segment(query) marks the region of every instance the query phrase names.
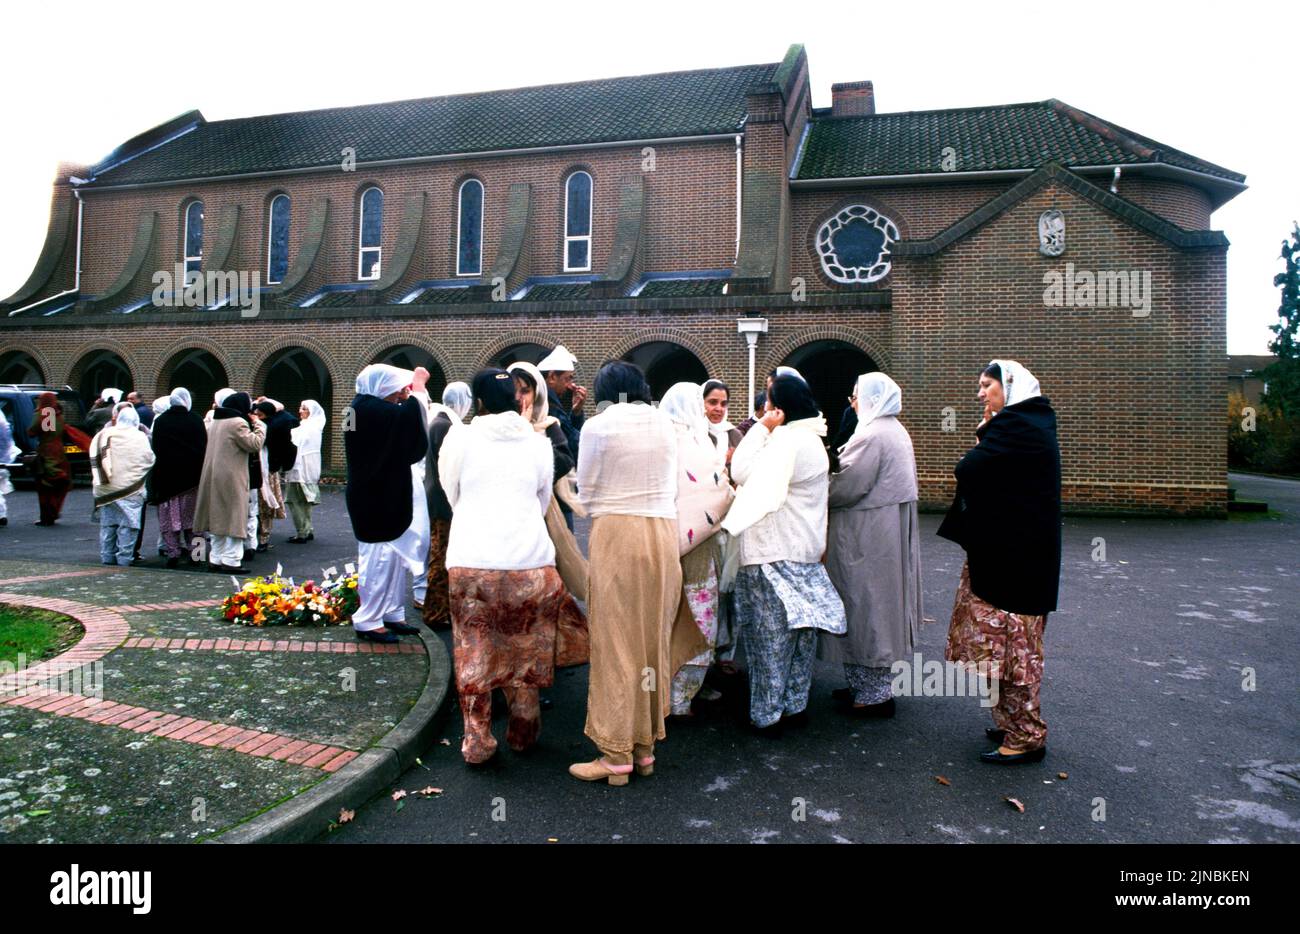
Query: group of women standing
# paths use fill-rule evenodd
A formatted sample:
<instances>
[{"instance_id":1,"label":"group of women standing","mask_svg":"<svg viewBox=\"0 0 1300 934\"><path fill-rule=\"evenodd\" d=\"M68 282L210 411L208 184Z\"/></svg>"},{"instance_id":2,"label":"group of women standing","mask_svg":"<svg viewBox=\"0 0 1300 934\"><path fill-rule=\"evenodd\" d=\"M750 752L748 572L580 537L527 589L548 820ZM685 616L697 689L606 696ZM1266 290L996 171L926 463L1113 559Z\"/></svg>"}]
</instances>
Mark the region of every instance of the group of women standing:
<instances>
[{"instance_id":1,"label":"group of women standing","mask_svg":"<svg viewBox=\"0 0 1300 934\"><path fill-rule=\"evenodd\" d=\"M431 625L450 620L467 763L486 763L498 749L491 731L491 692L502 687L510 709L507 743L521 753L536 743L541 727L539 691L553 683L555 668L590 661L586 732L600 755L569 767L575 778L618 785L654 771L655 748L673 717L687 717L709 670L738 631L748 665L751 725L768 737L806 722L815 658L841 662L849 687L833 693L851 717L893 717L892 664L912 660L922 614L917 475L911 439L900 421L901 389L884 373L861 374L849 400L857 420L830 473L825 420L803 376L787 367L772 375L762 416L745 433L727 423L725 384L674 384L656 407L642 371L616 360L602 366L592 385L598 413L585 421L576 465L562 431L548 415L546 382L529 364L484 370L445 400L426 427L427 449L404 451L399 461L423 459L432 529L424 612ZM1013 361L995 361L980 377L979 397L987 405L975 446L957 466L958 495L941 531L969 553L953 615L947 657L997 678L1002 692L989 735L1000 744L984 760L1005 763L1042 759L1046 733L1038 706L1045 614L1054 609L1060 552L1059 460L1052 409L1028 371ZM591 517L588 560L582 557L556 503L577 481L573 507ZM383 400L406 406L398 391Z\"/></svg>"}]
</instances>

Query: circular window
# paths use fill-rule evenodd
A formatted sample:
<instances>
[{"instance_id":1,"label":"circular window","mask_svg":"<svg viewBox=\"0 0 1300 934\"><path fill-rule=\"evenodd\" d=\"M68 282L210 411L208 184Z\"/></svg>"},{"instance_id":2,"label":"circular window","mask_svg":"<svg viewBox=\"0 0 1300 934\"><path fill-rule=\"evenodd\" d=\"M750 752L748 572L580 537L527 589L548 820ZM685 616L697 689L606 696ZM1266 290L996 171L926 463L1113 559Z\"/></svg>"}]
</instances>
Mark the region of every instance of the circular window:
<instances>
[{"instance_id":1,"label":"circular window","mask_svg":"<svg viewBox=\"0 0 1300 934\"><path fill-rule=\"evenodd\" d=\"M830 278L840 283L868 283L876 281L887 275L890 269L889 249L900 237L895 223L866 205L851 205L841 210L818 230L815 243L823 269Z\"/></svg>"}]
</instances>

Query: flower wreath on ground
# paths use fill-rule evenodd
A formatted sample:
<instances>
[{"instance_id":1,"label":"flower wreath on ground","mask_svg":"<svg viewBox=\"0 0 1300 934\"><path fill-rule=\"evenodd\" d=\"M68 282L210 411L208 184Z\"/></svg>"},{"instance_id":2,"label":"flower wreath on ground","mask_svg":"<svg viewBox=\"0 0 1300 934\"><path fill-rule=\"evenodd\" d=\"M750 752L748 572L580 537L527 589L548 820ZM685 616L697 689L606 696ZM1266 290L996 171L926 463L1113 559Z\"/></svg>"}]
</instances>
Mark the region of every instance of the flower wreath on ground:
<instances>
[{"instance_id":1,"label":"flower wreath on ground","mask_svg":"<svg viewBox=\"0 0 1300 934\"><path fill-rule=\"evenodd\" d=\"M327 626L347 624L359 606L356 574L327 578L319 584L310 580L299 585L277 574L246 580L239 590L224 599L219 609L220 618L247 626Z\"/></svg>"}]
</instances>

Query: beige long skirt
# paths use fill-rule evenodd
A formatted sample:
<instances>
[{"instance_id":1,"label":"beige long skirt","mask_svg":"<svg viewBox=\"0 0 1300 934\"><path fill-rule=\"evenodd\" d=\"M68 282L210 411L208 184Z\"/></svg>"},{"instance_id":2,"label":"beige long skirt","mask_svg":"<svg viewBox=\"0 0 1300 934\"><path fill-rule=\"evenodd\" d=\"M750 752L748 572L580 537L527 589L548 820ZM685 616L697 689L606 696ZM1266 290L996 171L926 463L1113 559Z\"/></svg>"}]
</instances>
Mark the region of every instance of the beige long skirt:
<instances>
[{"instance_id":1,"label":"beige long skirt","mask_svg":"<svg viewBox=\"0 0 1300 934\"><path fill-rule=\"evenodd\" d=\"M646 746L666 737L664 718L670 707L670 688L672 675L671 634L683 591L675 519L609 515L594 518L590 538L588 614L591 646L588 709L585 732L604 754L631 755L634 746Z\"/></svg>"}]
</instances>

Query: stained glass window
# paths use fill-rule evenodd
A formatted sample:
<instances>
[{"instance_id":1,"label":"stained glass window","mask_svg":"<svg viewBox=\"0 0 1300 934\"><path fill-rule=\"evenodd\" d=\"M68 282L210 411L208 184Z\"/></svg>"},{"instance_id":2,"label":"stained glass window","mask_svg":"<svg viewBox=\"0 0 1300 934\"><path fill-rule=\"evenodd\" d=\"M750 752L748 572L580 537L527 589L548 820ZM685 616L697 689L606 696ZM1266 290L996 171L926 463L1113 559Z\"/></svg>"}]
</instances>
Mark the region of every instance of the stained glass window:
<instances>
[{"instance_id":1,"label":"stained glass window","mask_svg":"<svg viewBox=\"0 0 1300 934\"><path fill-rule=\"evenodd\" d=\"M591 229L593 184L591 176L586 171L578 171L570 175L566 181L565 242L565 271L588 271L591 267Z\"/></svg>"},{"instance_id":2,"label":"stained glass window","mask_svg":"<svg viewBox=\"0 0 1300 934\"><path fill-rule=\"evenodd\" d=\"M469 179L460 186L457 275L479 275L481 271L482 230L484 189L482 183L474 179Z\"/></svg>"},{"instance_id":3,"label":"stained glass window","mask_svg":"<svg viewBox=\"0 0 1300 934\"><path fill-rule=\"evenodd\" d=\"M381 252L381 243L383 219L383 192L377 186L366 190L361 197L359 267L358 278L364 280L380 278Z\"/></svg>"},{"instance_id":4,"label":"stained glass window","mask_svg":"<svg viewBox=\"0 0 1300 934\"><path fill-rule=\"evenodd\" d=\"M887 275L891 268L890 248L899 238L899 231L891 220L870 207L863 205L852 205L841 210L818 230L815 240L815 246L823 269L830 278L840 283L868 283L876 281Z\"/></svg>"},{"instance_id":5,"label":"stained glass window","mask_svg":"<svg viewBox=\"0 0 1300 934\"><path fill-rule=\"evenodd\" d=\"M291 207L289 196L281 194L275 197L270 204L268 215L268 262L267 279L268 283L281 283L287 273L288 261L288 241Z\"/></svg>"}]
</instances>

